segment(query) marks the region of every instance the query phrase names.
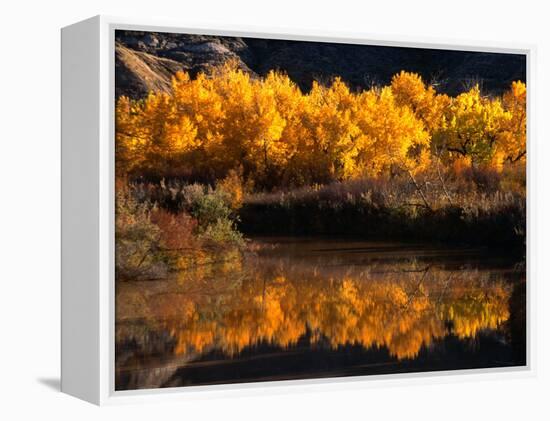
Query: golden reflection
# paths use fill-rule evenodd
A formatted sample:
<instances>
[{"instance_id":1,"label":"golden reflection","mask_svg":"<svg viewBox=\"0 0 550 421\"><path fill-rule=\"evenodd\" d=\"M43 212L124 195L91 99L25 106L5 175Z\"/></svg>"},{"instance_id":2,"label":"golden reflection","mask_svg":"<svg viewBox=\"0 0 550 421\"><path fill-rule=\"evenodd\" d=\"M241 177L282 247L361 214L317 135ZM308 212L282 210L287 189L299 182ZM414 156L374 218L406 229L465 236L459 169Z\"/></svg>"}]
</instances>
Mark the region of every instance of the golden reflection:
<instances>
[{"instance_id":1,"label":"golden reflection","mask_svg":"<svg viewBox=\"0 0 550 421\"><path fill-rule=\"evenodd\" d=\"M266 343L286 349L306 339L311 346L325 346L360 345L366 348L386 347L390 354L400 359L416 357L423 346L429 347L432 342L445 336L450 331L461 339L474 338L482 329L496 329L509 318L508 303L511 292L510 283L492 273L471 269L451 271L435 267L420 267L415 263L369 266L369 270L317 268L311 265L289 264L283 259L252 261L243 264L239 261L207 266L180 273L176 280L123 283L117 286L117 340L154 331L168 332L174 343L173 354L193 357L201 353L217 350L234 356L247 347ZM147 328L139 333L131 330L135 321L143 322Z\"/></svg>"}]
</instances>

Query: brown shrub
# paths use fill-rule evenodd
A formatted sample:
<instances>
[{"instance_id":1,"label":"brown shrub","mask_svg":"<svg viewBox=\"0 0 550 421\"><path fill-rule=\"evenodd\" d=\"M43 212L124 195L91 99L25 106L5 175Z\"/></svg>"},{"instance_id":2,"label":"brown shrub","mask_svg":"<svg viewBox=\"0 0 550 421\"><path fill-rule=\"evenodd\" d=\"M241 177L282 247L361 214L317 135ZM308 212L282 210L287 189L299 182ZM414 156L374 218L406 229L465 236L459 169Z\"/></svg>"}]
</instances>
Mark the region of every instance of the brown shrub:
<instances>
[{"instance_id":1,"label":"brown shrub","mask_svg":"<svg viewBox=\"0 0 550 421\"><path fill-rule=\"evenodd\" d=\"M162 247L171 251L192 249L197 246L197 242L194 236L194 232L198 222L185 213L173 214L161 208L155 208L151 213L151 222L155 224L160 230L160 242Z\"/></svg>"}]
</instances>

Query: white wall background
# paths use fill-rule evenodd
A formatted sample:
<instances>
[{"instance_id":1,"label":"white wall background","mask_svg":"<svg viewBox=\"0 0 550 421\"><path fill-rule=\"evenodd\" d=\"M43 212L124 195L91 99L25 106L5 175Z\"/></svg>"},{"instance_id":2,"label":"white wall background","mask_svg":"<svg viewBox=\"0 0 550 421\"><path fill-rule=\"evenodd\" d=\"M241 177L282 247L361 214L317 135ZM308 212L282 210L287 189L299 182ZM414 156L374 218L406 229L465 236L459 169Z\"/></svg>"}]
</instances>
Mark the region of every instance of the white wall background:
<instances>
[{"instance_id":1,"label":"white wall background","mask_svg":"<svg viewBox=\"0 0 550 421\"><path fill-rule=\"evenodd\" d=\"M548 419L550 388L548 359L550 280L544 241L549 234L547 184L550 180L548 143L550 48L549 14L543 1L482 1L478 0L426 1L277 0L272 2L227 0L190 1L146 0L45 1L11 0L2 3L0 17L0 299L1 325L0 366L0 418L5 419L132 419L274 419L433 419L456 420L489 418L503 420ZM178 19L185 22L216 23L338 30L380 35L460 39L465 45L470 40L532 43L538 46L536 70L538 74L534 107L536 152L529 157L531 164L536 163L536 190L530 192L538 217L531 222L536 233L533 271L536 283L537 318L535 329L538 374L535 378L442 384L422 384L343 390L333 392L259 396L209 401L99 408L58 393L59 370L60 222L60 143L59 136L60 28L98 13Z\"/></svg>"}]
</instances>

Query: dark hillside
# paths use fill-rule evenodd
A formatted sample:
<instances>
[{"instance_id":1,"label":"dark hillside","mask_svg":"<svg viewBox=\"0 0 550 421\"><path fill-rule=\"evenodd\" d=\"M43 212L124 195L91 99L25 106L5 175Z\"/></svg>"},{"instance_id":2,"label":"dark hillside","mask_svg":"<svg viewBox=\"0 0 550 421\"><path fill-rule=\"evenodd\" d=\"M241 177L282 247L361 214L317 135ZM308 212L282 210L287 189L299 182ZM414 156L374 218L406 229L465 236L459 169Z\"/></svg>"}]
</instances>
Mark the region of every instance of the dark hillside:
<instances>
[{"instance_id":1,"label":"dark hillside","mask_svg":"<svg viewBox=\"0 0 550 421\"><path fill-rule=\"evenodd\" d=\"M354 89L368 88L374 84L387 84L395 73L404 70L419 73L428 82L436 86L439 91L454 95L477 82L487 94L499 94L515 80L526 80L526 61L523 55L360 45L194 35L129 31L116 31L116 94L135 98L143 96L149 89L167 89L171 74L179 70L186 70L193 76L231 59L239 61L241 69L257 75L264 75L273 68L285 72L305 91L310 89L313 79L325 83L335 76L339 76Z\"/></svg>"}]
</instances>

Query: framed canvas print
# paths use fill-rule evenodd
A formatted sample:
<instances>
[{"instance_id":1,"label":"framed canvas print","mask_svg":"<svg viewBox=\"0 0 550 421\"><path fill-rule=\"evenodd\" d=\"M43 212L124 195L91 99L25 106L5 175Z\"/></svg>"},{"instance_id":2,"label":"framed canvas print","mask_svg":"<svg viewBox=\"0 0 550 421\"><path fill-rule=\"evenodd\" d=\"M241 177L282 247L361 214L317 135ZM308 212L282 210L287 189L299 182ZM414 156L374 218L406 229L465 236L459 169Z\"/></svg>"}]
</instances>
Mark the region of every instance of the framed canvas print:
<instances>
[{"instance_id":1,"label":"framed canvas print","mask_svg":"<svg viewBox=\"0 0 550 421\"><path fill-rule=\"evenodd\" d=\"M268 386L295 388L386 378L405 383L414 375L430 382L436 374L482 377L532 372L529 329L531 315L528 240L528 164L531 151L529 108L532 48L375 39L345 34L259 32L237 28L183 28L177 25L98 17L62 29L62 391L99 404L149 398L190 396L190 392L221 393Z\"/></svg>"}]
</instances>

